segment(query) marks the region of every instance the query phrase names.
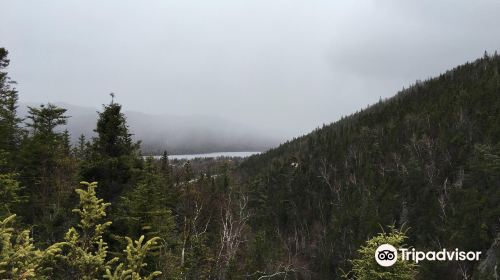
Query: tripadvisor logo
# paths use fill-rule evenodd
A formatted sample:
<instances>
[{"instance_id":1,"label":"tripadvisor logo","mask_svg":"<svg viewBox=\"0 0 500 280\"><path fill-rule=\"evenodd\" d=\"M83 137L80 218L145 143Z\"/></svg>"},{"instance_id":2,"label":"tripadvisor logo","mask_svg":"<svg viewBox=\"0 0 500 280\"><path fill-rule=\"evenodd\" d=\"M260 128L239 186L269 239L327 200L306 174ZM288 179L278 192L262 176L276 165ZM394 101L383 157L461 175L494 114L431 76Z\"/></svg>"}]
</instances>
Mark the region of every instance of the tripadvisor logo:
<instances>
[{"instance_id":1,"label":"tripadvisor logo","mask_svg":"<svg viewBox=\"0 0 500 280\"><path fill-rule=\"evenodd\" d=\"M382 244L376 249L375 254L375 259L378 264L382 266L387 267L392 266L397 260L397 252L396 248L389 244Z\"/></svg>"},{"instance_id":2,"label":"tripadvisor logo","mask_svg":"<svg viewBox=\"0 0 500 280\"><path fill-rule=\"evenodd\" d=\"M393 246L389 244L382 244L375 250L375 260L380 266L389 267L395 264L398 259L398 252L399 250L400 260L405 261L412 261L417 264L421 261L470 261L477 261L480 259L481 251L473 251L465 252L458 249L452 250L443 249L439 251L428 251L426 252L413 249L401 248L398 250Z\"/></svg>"}]
</instances>

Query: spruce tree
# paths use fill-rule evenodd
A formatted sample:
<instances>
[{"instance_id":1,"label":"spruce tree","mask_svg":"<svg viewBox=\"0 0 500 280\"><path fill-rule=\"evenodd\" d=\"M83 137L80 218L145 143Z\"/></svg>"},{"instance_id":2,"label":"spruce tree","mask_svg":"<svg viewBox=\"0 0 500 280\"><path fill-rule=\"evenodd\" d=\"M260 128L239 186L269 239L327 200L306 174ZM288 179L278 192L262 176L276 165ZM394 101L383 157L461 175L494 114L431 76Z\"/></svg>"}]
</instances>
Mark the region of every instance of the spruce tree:
<instances>
[{"instance_id":1,"label":"spruce tree","mask_svg":"<svg viewBox=\"0 0 500 280\"><path fill-rule=\"evenodd\" d=\"M29 230L18 231L12 227L16 215L14 214L0 221L0 241L2 245L0 247L0 279L53 279L49 276L52 268L51 264L60 252L58 246L51 246L44 250L37 249L34 245Z\"/></svg>"},{"instance_id":2,"label":"spruce tree","mask_svg":"<svg viewBox=\"0 0 500 280\"><path fill-rule=\"evenodd\" d=\"M117 103L112 103L104 107L104 111L100 113L95 131L98 135L94 142L96 151L101 155L108 157L115 158L122 156L132 155L136 150L136 146L132 143L131 136L129 132L125 117L121 110L121 105Z\"/></svg>"},{"instance_id":3,"label":"spruce tree","mask_svg":"<svg viewBox=\"0 0 500 280\"><path fill-rule=\"evenodd\" d=\"M134 167L138 159L139 151L139 143L133 143L124 115L121 111L121 105L113 102L108 105L104 106L104 110L100 112L95 131L97 135L92 142L90 160L82 164L81 176L86 179L101 182L102 187L100 191L100 195L107 200L113 200L121 194L123 190L131 185L131 181L133 177Z\"/></svg>"},{"instance_id":4,"label":"spruce tree","mask_svg":"<svg viewBox=\"0 0 500 280\"><path fill-rule=\"evenodd\" d=\"M29 107L26 125L29 129L29 135L23 140L20 156L21 169L20 174L21 182L24 187L22 194L28 197L27 203L30 207L23 207L21 214L29 222L37 223L34 231L36 241L50 242L56 240L58 235L62 234L63 224L56 221L62 221L65 214L64 204L72 192L72 188L75 178L75 164L69 152L69 134L57 130L58 126L65 125L69 116L65 116L66 109L51 104L35 107ZM57 223L57 228L52 227Z\"/></svg>"},{"instance_id":5,"label":"spruce tree","mask_svg":"<svg viewBox=\"0 0 500 280\"><path fill-rule=\"evenodd\" d=\"M159 238L154 236L146 241L144 236L140 236L136 241L126 236L127 244L124 255L113 253L121 257L111 257L111 253L108 248L108 244L104 238L112 222L106 220L107 214L106 209L111 205L96 196L97 183L80 182L85 188L76 190L80 199L79 207L72 211L80 216L80 221L76 227L72 227L66 232L65 241L50 246L60 248L61 252L54 267L54 274L61 279L95 279L100 278L122 280L129 279L138 280L155 279L162 272L148 269L146 260L151 251L156 249Z\"/></svg>"},{"instance_id":6,"label":"spruce tree","mask_svg":"<svg viewBox=\"0 0 500 280\"><path fill-rule=\"evenodd\" d=\"M88 153L87 155L88 149L87 150L88 143L84 134L81 134L78 139L78 141L76 145L73 149L73 153L75 157L81 161L84 161L88 159Z\"/></svg>"},{"instance_id":7,"label":"spruce tree","mask_svg":"<svg viewBox=\"0 0 500 280\"><path fill-rule=\"evenodd\" d=\"M164 151L160 159L160 170L163 175L166 179L170 181L172 176L172 167L169 160L167 151Z\"/></svg>"},{"instance_id":8,"label":"spruce tree","mask_svg":"<svg viewBox=\"0 0 500 280\"><path fill-rule=\"evenodd\" d=\"M37 136L48 137L43 140L53 140L50 138L54 138L63 134L58 133L54 130L57 126L66 124L69 117L65 115L67 110L63 108L58 107L55 105L50 103L46 105L40 105L40 108L34 107L28 107L29 111L27 118L32 121L25 124L32 129L32 134Z\"/></svg>"},{"instance_id":9,"label":"spruce tree","mask_svg":"<svg viewBox=\"0 0 500 280\"><path fill-rule=\"evenodd\" d=\"M151 253L157 249L159 238L153 237L147 241L143 235L136 240L126 237L127 245L123 252L113 252L114 258L108 248L104 237L112 221L106 221L106 209L110 204L97 197L95 191L97 183L80 182L85 188L76 190L80 199L79 207L72 211L80 216L78 226L69 228L65 235L64 241L48 245L45 249L36 248L30 230L16 230L13 225L16 215L14 214L0 221L0 278L5 279L109 279L151 280L157 278L162 272L149 268L146 261Z\"/></svg>"},{"instance_id":10,"label":"spruce tree","mask_svg":"<svg viewBox=\"0 0 500 280\"><path fill-rule=\"evenodd\" d=\"M152 157L150 157L145 161L145 166L141 173L139 182L124 193L118 200L115 215L120 218L116 220L114 228L121 231L120 234L134 238L139 238L141 234L147 237L157 236L161 238L161 242L159 242L159 250L152 255L155 261L155 269L162 271L164 277L168 279L174 278L179 272L175 265L178 261L174 253L180 242L177 235L175 219L172 209L176 204L177 194L169 181L156 167ZM128 240L121 238L122 244Z\"/></svg>"},{"instance_id":11,"label":"spruce tree","mask_svg":"<svg viewBox=\"0 0 500 280\"><path fill-rule=\"evenodd\" d=\"M0 48L0 205L0 218L11 214L12 207L18 204L21 200L19 195L20 185L16 179L18 175L15 173L16 165L16 160L18 153L20 140L22 135L22 132L19 125L21 121L17 116L16 109L17 111L18 94L16 90L11 87L12 82L4 70L9 65L9 61L7 57L8 53L4 48Z\"/></svg>"},{"instance_id":12,"label":"spruce tree","mask_svg":"<svg viewBox=\"0 0 500 280\"><path fill-rule=\"evenodd\" d=\"M4 165L0 166L0 171L6 171L14 169L14 160L19 149L19 145L22 137L22 131L20 128L21 119L17 115L18 92L11 85L16 82L11 81L4 69L8 66L10 61L7 57L8 53L4 48L0 48L0 153L4 153L5 160Z\"/></svg>"},{"instance_id":13,"label":"spruce tree","mask_svg":"<svg viewBox=\"0 0 500 280\"><path fill-rule=\"evenodd\" d=\"M20 194L21 189L20 184L17 180L17 175L14 173L7 173L3 174L0 174L0 219L8 215L11 215L13 208L17 206L25 200ZM2 160L0 157L0 163Z\"/></svg>"},{"instance_id":14,"label":"spruce tree","mask_svg":"<svg viewBox=\"0 0 500 280\"><path fill-rule=\"evenodd\" d=\"M352 275L356 280L369 280L373 279L388 280L411 280L415 279L417 267L413 262L408 261L398 260L393 266L387 267L383 267L377 264L374 257L377 247L383 244L390 244L397 248L404 246L404 243L407 238L404 232L398 230L391 227L391 231L387 233L383 232L375 236L366 242L367 243L357 251L358 257L352 261L353 267L351 273L344 276L346 278L351 279Z\"/></svg>"},{"instance_id":15,"label":"spruce tree","mask_svg":"<svg viewBox=\"0 0 500 280\"><path fill-rule=\"evenodd\" d=\"M103 221L106 216L106 209L111 203L106 203L101 199L97 198L95 190L98 183L93 183L81 182L82 185L86 186L86 189L76 189L80 199L80 206L72 211L80 216L80 221L77 227L72 227L66 232L64 242L57 244L62 250L61 262L58 265L58 269L68 277L73 277L79 279L95 279L105 273L106 269L111 269L111 264L117 260L115 259L108 260L108 248L107 243L103 240L103 235L111 224L111 221Z\"/></svg>"}]
</instances>

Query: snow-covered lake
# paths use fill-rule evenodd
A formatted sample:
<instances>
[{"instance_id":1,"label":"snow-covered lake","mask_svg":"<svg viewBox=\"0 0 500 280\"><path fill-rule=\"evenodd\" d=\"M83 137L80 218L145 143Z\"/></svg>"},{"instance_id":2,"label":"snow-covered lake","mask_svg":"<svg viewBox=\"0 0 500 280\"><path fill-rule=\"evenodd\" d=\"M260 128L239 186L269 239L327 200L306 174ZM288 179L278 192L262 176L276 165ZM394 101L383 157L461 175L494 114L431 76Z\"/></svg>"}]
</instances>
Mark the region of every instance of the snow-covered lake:
<instances>
[{"instance_id":1,"label":"snow-covered lake","mask_svg":"<svg viewBox=\"0 0 500 280\"><path fill-rule=\"evenodd\" d=\"M195 154L175 155L168 155L169 159L180 159L191 160L197 158L208 158L229 157L248 157L255 154L260 154L260 152L218 152L214 153ZM153 157L157 159L162 157L160 156L162 155L158 155Z\"/></svg>"}]
</instances>

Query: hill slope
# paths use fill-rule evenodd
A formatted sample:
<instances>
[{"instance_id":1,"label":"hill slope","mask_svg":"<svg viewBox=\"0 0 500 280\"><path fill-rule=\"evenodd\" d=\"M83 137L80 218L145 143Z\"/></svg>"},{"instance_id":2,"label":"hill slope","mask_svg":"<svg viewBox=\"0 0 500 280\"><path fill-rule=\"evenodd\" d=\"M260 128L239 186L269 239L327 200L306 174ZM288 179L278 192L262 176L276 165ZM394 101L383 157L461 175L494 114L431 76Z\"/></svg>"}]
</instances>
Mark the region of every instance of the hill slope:
<instances>
[{"instance_id":1,"label":"hill slope","mask_svg":"<svg viewBox=\"0 0 500 280\"><path fill-rule=\"evenodd\" d=\"M348 260L355 256L355 251L370 237L392 224L398 227L403 226L408 229L408 244L420 250L437 250L444 248L467 250L482 250L484 256L500 233L500 58L496 55L463 65L425 82L419 82L389 99L284 144L263 154L251 157L242 164L240 172L250 185L252 206L255 211L253 228L266 228L266 235L280 241L273 244L283 244L288 258L305 270L304 274L316 279L338 278L351 267ZM479 270L477 263L459 262L428 262L420 264L419 279L464 279L465 274L485 279L486 275L493 275L494 264L498 262L492 252L499 249L495 245Z\"/></svg>"}]
</instances>

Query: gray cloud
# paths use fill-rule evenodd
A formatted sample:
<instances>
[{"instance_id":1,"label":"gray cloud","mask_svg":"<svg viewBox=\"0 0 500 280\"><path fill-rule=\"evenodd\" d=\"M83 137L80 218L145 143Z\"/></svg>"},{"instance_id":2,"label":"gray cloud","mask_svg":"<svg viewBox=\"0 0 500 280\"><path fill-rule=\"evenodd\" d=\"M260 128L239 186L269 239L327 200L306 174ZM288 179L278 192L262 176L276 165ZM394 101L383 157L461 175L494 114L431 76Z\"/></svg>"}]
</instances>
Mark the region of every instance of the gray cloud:
<instances>
[{"instance_id":1,"label":"gray cloud","mask_svg":"<svg viewBox=\"0 0 500 280\"><path fill-rule=\"evenodd\" d=\"M96 107L109 101L108 93L113 90L126 109L156 114L190 115L195 114L214 115L261 127L271 134L288 137L305 133L322 124L333 121L383 97L388 97L417 79L424 79L482 55L484 50L493 51L499 48L500 0L465 1L439 0L410 1L392 0L329 1L323 0L224 0L200 1L190 0L148 1L101 0L81 1L14 1L0 0L2 11L0 19L0 44L10 50L12 63L9 74L17 81L22 101L57 101Z\"/></svg>"}]
</instances>

